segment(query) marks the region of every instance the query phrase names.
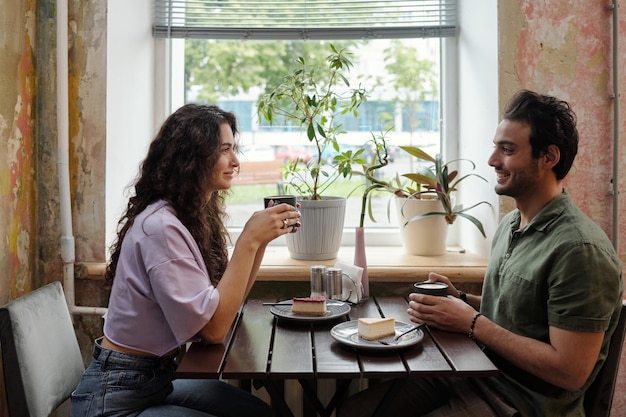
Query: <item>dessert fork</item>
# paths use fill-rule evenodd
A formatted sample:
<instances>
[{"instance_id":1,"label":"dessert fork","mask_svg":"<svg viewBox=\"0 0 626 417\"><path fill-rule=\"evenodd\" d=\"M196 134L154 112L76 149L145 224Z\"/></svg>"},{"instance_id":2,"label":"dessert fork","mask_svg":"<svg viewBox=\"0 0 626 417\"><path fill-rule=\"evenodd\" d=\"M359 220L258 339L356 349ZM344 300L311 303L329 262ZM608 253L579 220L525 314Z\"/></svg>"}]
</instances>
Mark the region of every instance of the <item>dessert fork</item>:
<instances>
[{"instance_id":1,"label":"dessert fork","mask_svg":"<svg viewBox=\"0 0 626 417\"><path fill-rule=\"evenodd\" d=\"M379 339L378 342L384 345L394 345L398 343L399 339L405 335L421 328L425 326L427 324L425 323L420 323L415 326L395 336L391 341L387 341L383 339Z\"/></svg>"}]
</instances>

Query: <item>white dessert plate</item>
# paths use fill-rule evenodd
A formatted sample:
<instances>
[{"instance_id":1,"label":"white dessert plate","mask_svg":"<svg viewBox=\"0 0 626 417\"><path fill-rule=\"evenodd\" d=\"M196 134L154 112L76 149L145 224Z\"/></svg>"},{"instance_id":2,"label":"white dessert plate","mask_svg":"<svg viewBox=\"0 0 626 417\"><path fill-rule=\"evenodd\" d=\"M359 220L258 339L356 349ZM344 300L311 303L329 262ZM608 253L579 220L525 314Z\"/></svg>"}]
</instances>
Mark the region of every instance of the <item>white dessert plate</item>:
<instances>
[{"instance_id":1,"label":"white dessert plate","mask_svg":"<svg viewBox=\"0 0 626 417\"><path fill-rule=\"evenodd\" d=\"M333 320L349 313L351 309L350 305L344 302L333 300L327 300L327 313L323 316L312 316L308 315L294 314L291 312L292 302L291 300L286 300L283 302L275 304L270 307L270 312L276 316L281 318L298 321L322 321Z\"/></svg>"},{"instance_id":2,"label":"white dessert plate","mask_svg":"<svg viewBox=\"0 0 626 417\"><path fill-rule=\"evenodd\" d=\"M424 337L424 333L423 329L418 329L400 337L397 341L393 341L395 336L389 336L375 341L365 340L358 335L358 320L351 320L353 321L343 322L336 325L331 329L331 336L340 343L350 346L358 348L381 350L391 350L408 347L419 343ZM396 336L416 326L402 322L396 321L395 326ZM389 343L384 345L381 341Z\"/></svg>"}]
</instances>

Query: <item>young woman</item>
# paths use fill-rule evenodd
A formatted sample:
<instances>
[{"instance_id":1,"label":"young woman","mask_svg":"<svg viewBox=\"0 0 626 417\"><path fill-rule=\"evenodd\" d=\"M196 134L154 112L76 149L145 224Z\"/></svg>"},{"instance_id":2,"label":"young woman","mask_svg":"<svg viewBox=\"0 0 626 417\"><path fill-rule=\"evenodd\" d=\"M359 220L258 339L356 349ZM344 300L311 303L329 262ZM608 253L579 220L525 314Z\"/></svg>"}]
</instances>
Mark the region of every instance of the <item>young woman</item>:
<instances>
[{"instance_id":1,"label":"young woman","mask_svg":"<svg viewBox=\"0 0 626 417\"><path fill-rule=\"evenodd\" d=\"M271 416L271 410L263 401L238 388L217 380L172 380L179 346L196 339L210 343L222 343L240 307L254 282L267 244L280 235L297 231L300 214L294 207L283 203L254 213L248 221L235 245L229 263L225 223L224 197L239 169L236 138L237 128L235 116L214 106L189 104L182 107L168 118L151 144L135 185L135 191L119 223L119 229L105 277L112 287L104 328L104 336L96 341L92 360L72 397L71 417L111 416Z\"/></svg>"}]
</instances>

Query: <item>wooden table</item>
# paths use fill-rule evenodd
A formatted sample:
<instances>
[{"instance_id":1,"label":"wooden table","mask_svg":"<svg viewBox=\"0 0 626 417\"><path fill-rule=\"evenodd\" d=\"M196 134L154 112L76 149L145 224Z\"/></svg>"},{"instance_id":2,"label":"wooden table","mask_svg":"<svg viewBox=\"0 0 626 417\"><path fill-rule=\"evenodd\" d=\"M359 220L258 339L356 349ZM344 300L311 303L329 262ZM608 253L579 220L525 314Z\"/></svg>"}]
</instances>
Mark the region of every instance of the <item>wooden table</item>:
<instances>
[{"instance_id":1,"label":"wooden table","mask_svg":"<svg viewBox=\"0 0 626 417\"><path fill-rule=\"evenodd\" d=\"M296 322L275 317L263 303L271 300L248 300L241 311L226 342L219 345L192 344L180 363L176 374L177 378L218 378L254 381L255 386L265 386L280 415L293 416L283 399L278 386L283 380L298 380L302 386L304 394L311 400L320 416L330 416L345 393L351 380L363 378L383 378L398 377L399 384L408 377L457 376L470 377L480 377L497 375L497 369L476 344L465 335L426 329L423 340L417 344L403 349L383 352L358 350L335 341L330 334L330 329L339 322L365 317L393 317L399 321L409 323L407 312L407 301L401 297L374 297L359 305L352 306L349 315L330 322ZM327 405L322 404L316 395L315 382L321 379L337 379L337 391ZM381 408L379 415L384 415Z\"/></svg>"}]
</instances>

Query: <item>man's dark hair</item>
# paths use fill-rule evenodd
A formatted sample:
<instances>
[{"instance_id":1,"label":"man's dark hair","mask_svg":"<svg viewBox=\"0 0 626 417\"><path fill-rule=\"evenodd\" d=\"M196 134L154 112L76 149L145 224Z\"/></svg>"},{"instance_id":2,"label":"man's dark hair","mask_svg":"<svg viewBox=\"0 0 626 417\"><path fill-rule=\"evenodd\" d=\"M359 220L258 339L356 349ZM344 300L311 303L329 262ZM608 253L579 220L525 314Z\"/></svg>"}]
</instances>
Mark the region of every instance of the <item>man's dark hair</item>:
<instances>
[{"instance_id":1,"label":"man's dark hair","mask_svg":"<svg viewBox=\"0 0 626 417\"><path fill-rule=\"evenodd\" d=\"M551 96L543 95L527 90L522 90L515 94L506 106L503 119L528 123L531 129L530 140L533 158L537 158L547 151L548 145L556 145L560 151L560 159L553 169L558 180L563 179L570 170L578 149L578 133L576 125L576 116L568 103Z\"/></svg>"}]
</instances>

